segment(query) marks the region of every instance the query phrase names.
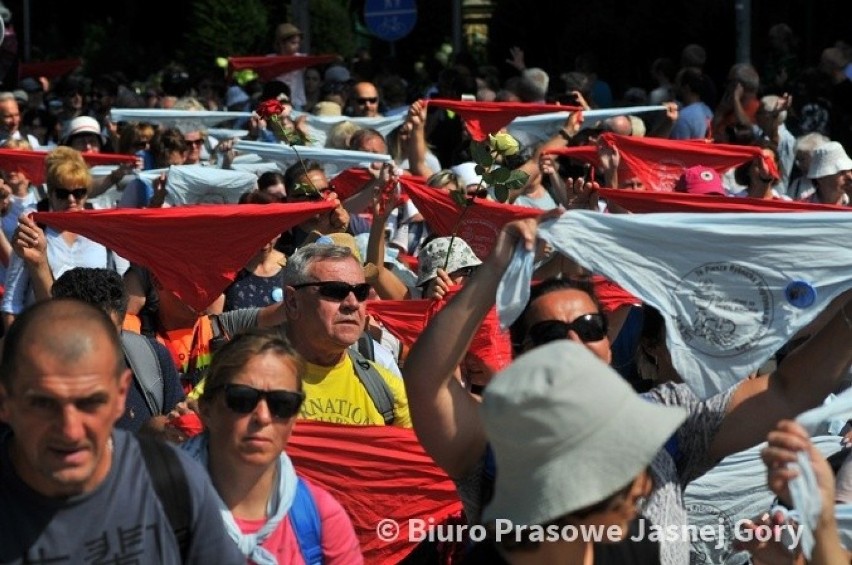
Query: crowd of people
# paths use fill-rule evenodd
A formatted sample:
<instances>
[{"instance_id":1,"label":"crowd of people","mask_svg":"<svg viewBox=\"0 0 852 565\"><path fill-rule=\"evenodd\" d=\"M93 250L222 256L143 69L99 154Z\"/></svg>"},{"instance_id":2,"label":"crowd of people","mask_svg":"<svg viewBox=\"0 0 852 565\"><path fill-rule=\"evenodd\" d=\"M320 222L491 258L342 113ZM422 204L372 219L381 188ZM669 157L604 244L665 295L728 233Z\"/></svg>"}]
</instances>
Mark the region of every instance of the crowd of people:
<instances>
[{"instance_id":1,"label":"crowd of people","mask_svg":"<svg viewBox=\"0 0 852 565\"><path fill-rule=\"evenodd\" d=\"M839 290L754 371L727 390L702 398L681 372L666 335L685 320L672 318L538 238L539 229L564 214L634 214L612 189L662 195L681 193L720 211L736 201L767 212L780 203L802 213L846 213L852 202L852 49L839 41L809 67L796 57L788 25L772 27L773 51L764 69L737 62L721 85L702 71L707 55L699 44L684 47L679 66L666 57L653 61L654 89L632 88L616 97L587 53L557 79L527 63L519 47L508 54L515 75L503 79L490 68L449 64L418 93L411 78L380 72L365 58L299 67L302 31L289 22L276 27L270 61L285 62L278 77L232 75L220 85L195 84L176 66L146 91L110 77L27 77L14 92L0 93L0 185L3 345L0 376L0 562L368 563L354 512L334 491L307 480L288 455L288 443L299 421L322 422L344 437L353 425L407 429L456 488L467 527L484 526L487 536L464 535L430 562L499 563L688 563L696 547L687 536L646 536L651 530L682 531L695 517L686 500L690 483L712 474L721 460L767 442L751 468L764 477L762 490L792 509L797 476L810 477L818 502L808 542L786 547L780 538L738 545L757 563L849 563L835 509L843 481L845 425L835 430L835 469L794 419L848 389L852 356L852 263L839 276ZM99 218L151 218L202 207L215 192L214 218L179 216L218 242L226 214L243 214L244 226L225 234L233 249L206 250L197 233L98 229ZM529 297L509 329L499 326L496 296L519 248L535 252ZM802 282L778 291L796 308L810 307L817 292ZM504 114L504 124L478 135L471 122L476 111ZM605 540L536 535L604 527ZM723 347L730 347L730 329L718 322L701 327ZM512 119L537 113L557 116L529 130ZM777 529L798 524L777 517L738 516ZM270 231L257 213L272 209L288 227ZM706 292L730 294L743 311L754 306L721 283ZM727 259L717 250L696 252L705 264ZM466 236L470 223L488 225L488 237ZM677 156L673 179L654 172ZM222 265L248 247L234 273ZM440 226L449 214L459 217L450 231ZM673 250L659 233L661 257ZM172 245L194 250L178 260ZM472 221L468 209L488 210Z\"/></svg>"}]
</instances>

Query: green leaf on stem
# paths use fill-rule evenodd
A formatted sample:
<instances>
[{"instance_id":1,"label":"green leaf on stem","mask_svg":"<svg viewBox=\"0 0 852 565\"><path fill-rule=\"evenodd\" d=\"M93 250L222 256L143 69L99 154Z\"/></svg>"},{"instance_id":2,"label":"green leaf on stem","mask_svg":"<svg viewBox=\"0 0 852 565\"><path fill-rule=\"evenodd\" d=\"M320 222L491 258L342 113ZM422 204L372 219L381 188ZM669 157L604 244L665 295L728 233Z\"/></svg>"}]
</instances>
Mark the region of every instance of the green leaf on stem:
<instances>
[{"instance_id":1,"label":"green leaf on stem","mask_svg":"<svg viewBox=\"0 0 852 565\"><path fill-rule=\"evenodd\" d=\"M509 190L506 185L500 184L493 187L494 191L495 197L499 202L504 203L508 200L509 194Z\"/></svg>"},{"instance_id":2,"label":"green leaf on stem","mask_svg":"<svg viewBox=\"0 0 852 565\"><path fill-rule=\"evenodd\" d=\"M510 169L503 167L498 167L491 171L491 177L495 184L500 184L504 183L509 179L512 172Z\"/></svg>"},{"instance_id":3,"label":"green leaf on stem","mask_svg":"<svg viewBox=\"0 0 852 565\"><path fill-rule=\"evenodd\" d=\"M512 170L508 178L503 184L509 190L519 190L527 184L529 180L529 176L526 172L519 170Z\"/></svg>"},{"instance_id":4,"label":"green leaf on stem","mask_svg":"<svg viewBox=\"0 0 852 565\"><path fill-rule=\"evenodd\" d=\"M478 142L471 142L471 154L473 161L482 166L487 168L491 167L494 161L493 157L490 152L490 148L487 142L482 143Z\"/></svg>"}]
</instances>

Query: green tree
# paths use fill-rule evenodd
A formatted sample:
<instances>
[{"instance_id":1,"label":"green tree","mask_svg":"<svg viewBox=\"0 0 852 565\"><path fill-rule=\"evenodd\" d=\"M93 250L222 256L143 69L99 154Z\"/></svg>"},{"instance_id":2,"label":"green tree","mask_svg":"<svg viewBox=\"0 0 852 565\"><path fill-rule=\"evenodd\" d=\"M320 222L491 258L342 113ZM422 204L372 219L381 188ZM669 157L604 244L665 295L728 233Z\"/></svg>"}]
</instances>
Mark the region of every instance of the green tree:
<instances>
[{"instance_id":1,"label":"green tree","mask_svg":"<svg viewBox=\"0 0 852 565\"><path fill-rule=\"evenodd\" d=\"M350 56L355 52L356 41L352 22L345 1L337 0L312 0L309 7L311 22L311 52L317 54L336 53L344 57Z\"/></svg>"},{"instance_id":2,"label":"green tree","mask_svg":"<svg viewBox=\"0 0 852 565\"><path fill-rule=\"evenodd\" d=\"M242 55L255 55L268 52L270 42L268 38L270 34L266 10L261 0L243 0L236 2L229 0L194 0L185 42L175 58L183 62L190 71L196 73L208 72L215 67L215 58Z\"/></svg>"}]
</instances>

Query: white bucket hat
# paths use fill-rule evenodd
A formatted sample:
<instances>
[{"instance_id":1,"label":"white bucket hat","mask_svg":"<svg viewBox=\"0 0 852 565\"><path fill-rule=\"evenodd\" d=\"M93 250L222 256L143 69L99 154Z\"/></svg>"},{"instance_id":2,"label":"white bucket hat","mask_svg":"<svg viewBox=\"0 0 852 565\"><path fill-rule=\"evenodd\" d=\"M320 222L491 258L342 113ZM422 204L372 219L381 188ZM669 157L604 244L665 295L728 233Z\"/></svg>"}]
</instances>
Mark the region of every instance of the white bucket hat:
<instances>
[{"instance_id":1,"label":"white bucket hat","mask_svg":"<svg viewBox=\"0 0 852 565\"><path fill-rule=\"evenodd\" d=\"M483 513L485 523L506 518L516 525L540 525L604 500L626 486L647 466L686 417L683 409L658 405L643 399L613 370L583 346L567 340L560 340L537 348L521 356L510 366L496 375L485 390L481 410L486 434L494 452L497 470L494 497Z\"/></svg>"},{"instance_id":2,"label":"white bucket hat","mask_svg":"<svg viewBox=\"0 0 852 565\"><path fill-rule=\"evenodd\" d=\"M477 164L473 162L464 162L451 168L451 171L456 174L459 180L459 188L464 189L469 186L474 185L479 185L482 180L482 176L476 173L475 169Z\"/></svg>"},{"instance_id":3,"label":"white bucket hat","mask_svg":"<svg viewBox=\"0 0 852 565\"><path fill-rule=\"evenodd\" d=\"M98 136L102 144L106 143L106 139L101 130L99 122L94 118L87 116L78 116L69 121L65 129L61 142L67 145L72 137L79 134L93 134Z\"/></svg>"},{"instance_id":4,"label":"white bucket hat","mask_svg":"<svg viewBox=\"0 0 852 565\"><path fill-rule=\"evenodd\" d=\"M843 147L839 142L833 141L824 144L815 149L812 153L811 161L807 176L810 179L816 179L832 175L842 171L852 170L852 161L845 151Z\"/></svg>"},{"instance_id":5,"label":"white bucket hat","mask_svg":"<svg viewBox=\"0 0 852 565\"><path fill-rule=\"evenodd\" d=\"M434 238L418 252L419 272L416 285L420 286L436 277L438 268L443 268L446 261L445 270L448 274L466 267L478 266L482 263L467 243L457 235L455 238L447 237ZM451 239L453 239L452 252L448 251ZM449 253L449 261L446 260Z\"/></svg>"}]
</instances>

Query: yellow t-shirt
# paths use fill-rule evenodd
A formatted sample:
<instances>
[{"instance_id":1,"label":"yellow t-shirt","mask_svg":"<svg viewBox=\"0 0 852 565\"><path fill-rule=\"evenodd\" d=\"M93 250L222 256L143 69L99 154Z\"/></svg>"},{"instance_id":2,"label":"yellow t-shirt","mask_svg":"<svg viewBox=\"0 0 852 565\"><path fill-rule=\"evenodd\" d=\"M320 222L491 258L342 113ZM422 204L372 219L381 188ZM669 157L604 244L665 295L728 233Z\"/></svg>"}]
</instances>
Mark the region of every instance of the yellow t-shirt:
<instances>
[{"instance_id":1,"label":"yellow t-shirt","mask_svg":"<svg viewBox=\"0 0 852 565\"><path fill-rule=\"evenodd\" d=\"M352 425L384 425L384 419L355 372L350 355L344 355L342 361L333 367L329 367L306 363L306 373L303 379L303 385L306 398L301 408L300 417L311 420ZM400 378L392 374L380 365L374 364L379 373L391 390L394 400L394 426L412 428L407 398L403 382Z\"/></svg>"}]
</instances>

